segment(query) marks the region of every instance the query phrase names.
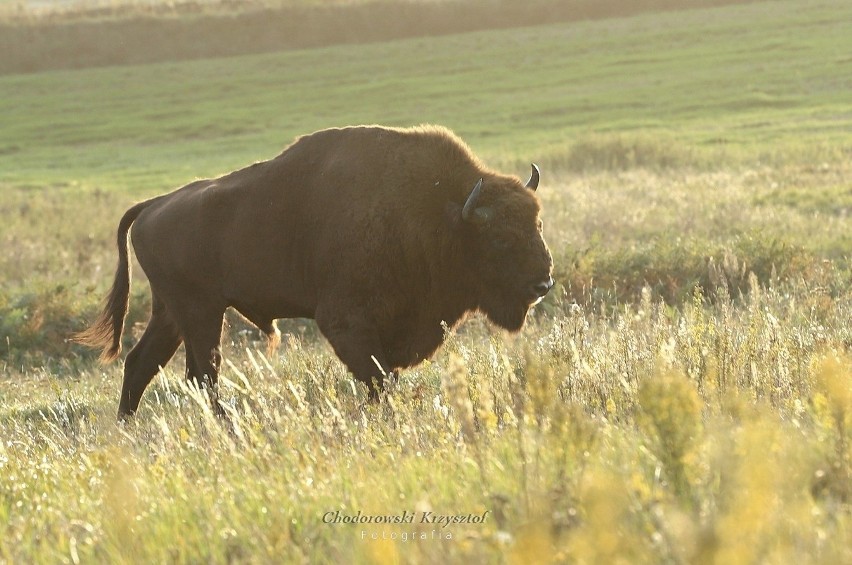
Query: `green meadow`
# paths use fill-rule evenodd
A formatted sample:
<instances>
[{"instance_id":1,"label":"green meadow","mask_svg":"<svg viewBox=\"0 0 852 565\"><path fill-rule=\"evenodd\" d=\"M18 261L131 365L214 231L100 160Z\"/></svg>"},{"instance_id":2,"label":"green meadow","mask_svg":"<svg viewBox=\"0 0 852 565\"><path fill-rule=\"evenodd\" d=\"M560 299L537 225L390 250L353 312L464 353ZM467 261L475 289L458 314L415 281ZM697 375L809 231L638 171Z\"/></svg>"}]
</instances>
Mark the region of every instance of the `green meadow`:
<instances>
[{"instance_id":1,"label":"green meadow","mask_svg":"<svg viewBox=\"0 0 852 565\"><path fill-rule=\"evenodd\" d=\"M756 3L721 9L652 14L631 18L496 31L359 46L345 46L211 60L0 77L0 113L5 117L0 136L0 182L13 187L76 183L84 187L133 191L135 196L160 192L198 176L215 175L255 160L273 157L295 136L329 126L357 123L404 125L425 122L443 123L461 134L479 154L495 164L525 163L534 158L553 168L611 168L611 161L620 166L699 165L715 168L776 158L781 161L841 157L848 142L850 76L849 30L852 8L841 2L807 3Z\"/></svg>"},{"instance_id":2,"label":"green meadow","mask_svg":"<svg viewBox=\"0 0 852 565\"><path fill-rule=\"evenodd\" d=\"M427 563L852 563L852 116L852 3L781 0L605 19L188 61L0 75L0 502L0 562ZM360 123L399 125L438 123L453 128L490 166L525 177L531 160L542 166L543 218L558 284L518 335L506 335L476 315L452 334L433 359L404 373L379 406L363 406L364 396L309 320L279 321L284 343L271 354L257 332L236 315L228 318L222 391L230 424L213 416L201 395L184 383L182 350L148 389L136 419L121 426L114 422L122 367L97 364L96 355L67 341L94 318L113 275L117 220L133 202L276 155L297 136L320 128ZM135 267L124 350L141 335L150 305L144 274ZM412 524L325 523L324 516L339 511L341 516L416 516ZM483 515L483 523L428 524L421 517Z\"/></svg>"}]
</instances>

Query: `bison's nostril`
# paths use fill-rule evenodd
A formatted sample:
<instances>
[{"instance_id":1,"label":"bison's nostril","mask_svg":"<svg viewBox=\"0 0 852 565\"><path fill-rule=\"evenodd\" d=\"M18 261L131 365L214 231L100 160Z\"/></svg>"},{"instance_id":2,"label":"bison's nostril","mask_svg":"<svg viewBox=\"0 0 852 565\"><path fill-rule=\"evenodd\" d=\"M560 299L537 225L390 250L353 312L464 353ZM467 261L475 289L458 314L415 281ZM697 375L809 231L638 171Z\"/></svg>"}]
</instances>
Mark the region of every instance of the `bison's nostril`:
<instances>
[{"instance_id":1,"label":"bison's nostril","mask_svg":"<svg viewBox=\"0 0 852 565\"><path fill-rule=\"evenodd\" d=\"M554 285L553 277L549 277L547 281L537 283L532 286L532 290L537 297L542 297L546 295Z\"/></svg>"}]
</instances>

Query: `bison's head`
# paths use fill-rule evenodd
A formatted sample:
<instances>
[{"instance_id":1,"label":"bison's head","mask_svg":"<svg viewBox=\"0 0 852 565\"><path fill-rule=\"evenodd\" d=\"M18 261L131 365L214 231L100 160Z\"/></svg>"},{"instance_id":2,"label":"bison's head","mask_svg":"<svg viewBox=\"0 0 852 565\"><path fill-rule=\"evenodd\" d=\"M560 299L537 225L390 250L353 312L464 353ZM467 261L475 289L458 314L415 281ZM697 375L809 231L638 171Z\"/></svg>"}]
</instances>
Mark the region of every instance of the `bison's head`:
<instances>
[{"instance_id":1,"label":"bison's head","mask_svg":"<svg viewBox=\"0 0 852 565\"><path fill-rule=\"evenodd\" d=\"M517 331L522 327L529 309L543 298L553 286L552 271L552 258L542 234L542 223L539 217L540 206L535 194L539 179L538 166L532 165L532 175L524 186L517 178L499 177L480 179L472 189L461 211L461 223L466 234L469 265L476 279L479 308L496 324L510 331Z\"/></svg>"}]
</instances>

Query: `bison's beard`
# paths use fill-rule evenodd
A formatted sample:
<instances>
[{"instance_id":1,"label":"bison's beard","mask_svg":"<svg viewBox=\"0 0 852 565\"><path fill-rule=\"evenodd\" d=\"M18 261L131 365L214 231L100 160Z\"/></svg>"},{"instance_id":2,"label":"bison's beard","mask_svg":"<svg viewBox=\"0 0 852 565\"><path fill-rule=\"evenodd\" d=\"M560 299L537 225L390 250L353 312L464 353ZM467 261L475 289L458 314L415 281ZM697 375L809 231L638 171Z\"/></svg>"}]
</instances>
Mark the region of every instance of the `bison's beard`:
<instances>
[{"instance_id":1,"label":"bison's beard","mask_svg":"<svg viewBox=\"0 0 852 565\"><path fill-rule=\"evenodd\" d=\"M489 307L483 308L483 311L491 321L502 328L512 332L518 332L523 327L530 305L527 301L521 302L516 300L511 302L505 301L501 301Z\"/></svg>"}]
</instances>

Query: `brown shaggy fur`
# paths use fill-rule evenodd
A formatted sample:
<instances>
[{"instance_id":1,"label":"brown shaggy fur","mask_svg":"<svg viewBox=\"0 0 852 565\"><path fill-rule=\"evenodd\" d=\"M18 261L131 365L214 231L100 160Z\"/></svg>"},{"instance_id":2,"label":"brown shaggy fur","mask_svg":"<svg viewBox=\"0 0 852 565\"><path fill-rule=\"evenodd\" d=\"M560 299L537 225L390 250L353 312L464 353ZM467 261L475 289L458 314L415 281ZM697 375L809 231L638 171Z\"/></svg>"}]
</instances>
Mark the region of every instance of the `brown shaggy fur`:
<instances>
[{"instance_id":1,"label":"brown shaggy fur","mask_svg":"<svg viewBox=\"0 0 852 565\"><path fill-rule=\"evenodd\" d=\"M470 312L480 310L499 325L513 332L521 328L530 305L551 287L552 259L541 235L538 198L516 177L502 175L485 168L458 137L444 127L426 126L408 129L363 126L321 131L299 138L277 157L212 180L202 180L130 208L118 228L119 263L113 286L100 319L76 337L81 343L104 348L105 361L117 357L130 286L127 246L128 229L139 261L151 284L153 312L144 335L127 357L119 413L125 415L135 412L145 387L183 341L187 351L187 376L215 391L220 358L219 347L224 309L232 306L269 335L275 336L274 319L292 317L314 318L340 358L375 399L385 373L414 365L431 355L443 341L442 321L453 327ZM473 213L465 219L461 211L479 178L483 183Z\"/></svg>"}]
</instances>

